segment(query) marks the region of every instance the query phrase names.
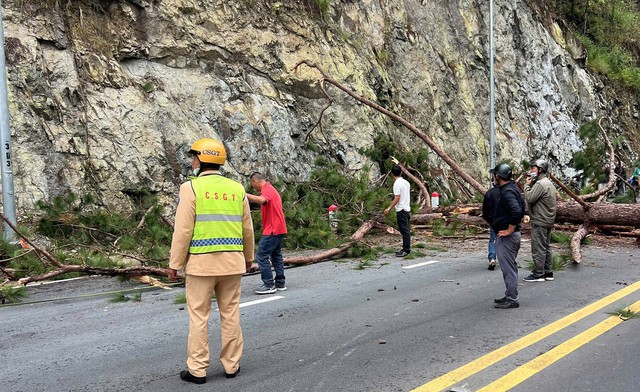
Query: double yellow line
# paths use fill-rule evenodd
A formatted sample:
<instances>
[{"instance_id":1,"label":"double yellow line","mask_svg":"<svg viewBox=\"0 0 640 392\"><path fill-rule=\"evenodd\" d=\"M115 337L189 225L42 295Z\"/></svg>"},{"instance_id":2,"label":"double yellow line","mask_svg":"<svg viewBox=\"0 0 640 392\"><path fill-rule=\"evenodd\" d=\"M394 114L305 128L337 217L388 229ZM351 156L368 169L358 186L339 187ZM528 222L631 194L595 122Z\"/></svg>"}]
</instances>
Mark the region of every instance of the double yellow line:
<instances>
[{"instance_id":1,"label":"double yellow line","mask_svg":"<svg viewBox=\"0 0 640 392\"><path fill-rule=\"evenodd\" d=\"M438 392L459 382L477 373L515 353L534 344L539 341L586 317L607 306L640 289L640 281L620 290L554 322L536 331L479 358L465 365L427 383L413 390L412 392ZM544 368L622 322L618 317L611 317L531 361L476 392L505 391L522 382ZM634 311L640 310L640 300L630 307Z\"/></svg>"}]
</instances>

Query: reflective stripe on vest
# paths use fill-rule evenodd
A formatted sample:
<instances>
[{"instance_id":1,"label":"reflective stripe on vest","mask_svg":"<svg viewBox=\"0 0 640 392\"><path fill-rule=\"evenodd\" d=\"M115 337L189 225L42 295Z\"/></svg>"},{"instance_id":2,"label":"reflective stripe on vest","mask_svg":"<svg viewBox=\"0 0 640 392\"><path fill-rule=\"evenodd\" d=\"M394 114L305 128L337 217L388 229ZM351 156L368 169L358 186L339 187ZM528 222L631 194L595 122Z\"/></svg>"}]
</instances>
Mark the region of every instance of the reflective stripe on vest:
<instances>
[{"instance_id":1,"label":"reflective stripe on vest","mask_svg":"<svg viewBox=\"0 0 640 392\"><path fill-rule=\"evenodd\" d=\"M245 194L244 188L238 183L219 175L209 175L191 179L192 188L195 194L196 204L194 231L190 246L189 253L196 254L224 251L243 251L242 227L243 205Z\"/></svg>"}]
</instances>

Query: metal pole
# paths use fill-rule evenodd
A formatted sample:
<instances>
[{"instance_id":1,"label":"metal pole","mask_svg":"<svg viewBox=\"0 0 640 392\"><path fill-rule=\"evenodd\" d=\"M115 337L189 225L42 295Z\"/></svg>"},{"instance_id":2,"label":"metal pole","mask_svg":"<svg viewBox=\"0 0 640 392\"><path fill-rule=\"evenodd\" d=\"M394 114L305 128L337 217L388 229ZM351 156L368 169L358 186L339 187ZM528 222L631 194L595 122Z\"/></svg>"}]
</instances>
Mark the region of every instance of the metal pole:
<instances>
[{"instance_id":1,"label":"metal pole","mask_svg":"<svg viewBox=\"0 0 640 392\"><path fill-rule=\"evenodd\" d=\"M493 3L493 0L489 0L490 9L489 10L490 15L489 22L490 33L489 34L490 79L490 169L495 167L495 122L494 99L494 40L493 42L494 34Z\"/></svg>"},{"instance_id":2,"label":"metal pole","mask_svg":"<svg viewBox=\"0 0 640 392\"><path fill-rule=\"evenodd\" d=\"M7 76L5 63L4 36L2 18L2 1L0 0L0 143L2 150L1 155L2 185L2 212L9 221L16 226L16 210L15 205L13 175L11 145L7 91ZM16 236L14 230L3 220L4 236L5 241L10 242L14 242Z\"/></svg>"}]
</instances>

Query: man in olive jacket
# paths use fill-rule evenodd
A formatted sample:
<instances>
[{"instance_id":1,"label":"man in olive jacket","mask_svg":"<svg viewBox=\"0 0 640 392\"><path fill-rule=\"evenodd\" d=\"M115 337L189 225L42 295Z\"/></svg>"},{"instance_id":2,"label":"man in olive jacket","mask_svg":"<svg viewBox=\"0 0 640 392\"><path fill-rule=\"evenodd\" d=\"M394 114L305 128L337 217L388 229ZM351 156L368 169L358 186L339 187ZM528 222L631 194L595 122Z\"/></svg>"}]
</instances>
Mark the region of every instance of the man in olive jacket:
<instances>
[{"instance_id":1,"label":"man in olive jacket","mask_svg":"<svg viewBox=\"0 0 640 392\"><path fill-rule=\"evenodd\" d=\"M241 276L249 269L254 258L254 236L249 204L242 185L220 175L219 167L226 162L226 151L221 142L211 139L200 139L193 144L188 154L193 155L192 168L197 177L181 184L170 254L169 278L175 280L179 269L185 268L186 282L186 294L189 323L187 370L180 371L180 377L183 381L201 384L206 383L206 371L209 366L209 343L208 324L211 311L212 296L214 292L219 310L221 335L221 352L219 357L227 378L234 378L238 372L243 349L243 337L240 325L240 312Z\"/></svg>"},{"instance_id":2,"label":"man in olive jacket","mask_svg":"<svg viewBox=\"0 0 640 392\"><path fill-rule=\"evenodd\" d=\"M532 273L522 280L529 282L537 282L550 281L554 280L552 268L552 254L550 246L551 232L555 220L557 204L556 203L556 190L553 184L547 176L548 168L548 162L543 159L539 159L531 164L530 174L526 181L524 189L524 197L527 204L530 216L531 227L531 241L532 257L535 265Z\"/></svg>"}]
</instances>

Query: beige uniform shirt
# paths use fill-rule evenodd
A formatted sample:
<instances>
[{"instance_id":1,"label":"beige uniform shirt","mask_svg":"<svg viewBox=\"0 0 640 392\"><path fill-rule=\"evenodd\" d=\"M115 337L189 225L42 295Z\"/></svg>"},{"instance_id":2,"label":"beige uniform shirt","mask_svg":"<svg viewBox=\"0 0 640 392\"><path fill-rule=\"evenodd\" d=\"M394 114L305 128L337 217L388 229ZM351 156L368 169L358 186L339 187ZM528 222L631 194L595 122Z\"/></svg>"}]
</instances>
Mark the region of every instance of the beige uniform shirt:
<instances>
[{"instance_id":1,"label":"beige uniform shirt","mask_svg":"<svg viewBox=\"0 0 640 392\"><path fill-rule=\"evenodd\" d=\"M184 274L200 276L221 276L242 274L246 272L245 262L254 261L254 237L253 226L248 199L244 199L242 224L243 230L243 252L214 252L202 254L189 254L188 252L193 233L195 218L195 194L189 180L181 185L179 195L179 201L176 212L174 230L171 247L169 268L178 270L186 266ZM220 172L210 170L199 174L220 174Z\"/></svg>"}]
</instances>

